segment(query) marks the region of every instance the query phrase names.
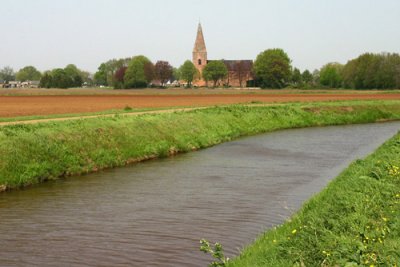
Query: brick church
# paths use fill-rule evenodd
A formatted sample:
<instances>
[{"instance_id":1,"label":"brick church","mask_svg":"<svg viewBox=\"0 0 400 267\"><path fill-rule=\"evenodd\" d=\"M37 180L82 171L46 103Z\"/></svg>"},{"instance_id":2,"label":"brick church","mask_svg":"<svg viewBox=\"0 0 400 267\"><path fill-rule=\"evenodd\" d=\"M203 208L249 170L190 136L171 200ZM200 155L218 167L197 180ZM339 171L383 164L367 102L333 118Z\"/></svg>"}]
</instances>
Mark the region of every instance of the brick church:
<instances>
[{"instance_id":1,"label":"brick church","mask_svg":"<svg viewBox=\"0 0 400 267\"><path fill-rule=\"evenodd\" d=\"M222 60L226 66L228 70L228 77L220 82L220 86L245 87L249 81L253 80L252 72L253 60ZM199 22L196 39L193 51L193 63L201 75L205 66L212 60L208 60L207 55L207 51L201 25ZM205 86L206 82L202 78L195 81L193 85L200 86Z\"/></svg>"}]
</instances>

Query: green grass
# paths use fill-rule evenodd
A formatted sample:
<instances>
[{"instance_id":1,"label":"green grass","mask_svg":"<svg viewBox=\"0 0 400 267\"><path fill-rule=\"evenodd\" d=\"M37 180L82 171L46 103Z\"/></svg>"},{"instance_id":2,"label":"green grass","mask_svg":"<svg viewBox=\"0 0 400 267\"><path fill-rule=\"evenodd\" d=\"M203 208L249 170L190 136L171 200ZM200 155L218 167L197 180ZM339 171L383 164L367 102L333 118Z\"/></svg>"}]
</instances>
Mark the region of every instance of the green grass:
<instances>
[{"instance_id":1,"label":"green grass","mask_svg":"<svg viewBox=\"0 0 400 267\"><path fill-rule=\"evenodd\" d=\"M400 134L397 134L366 159L355 161L334 180L320 193L304 204L300 211L295 214L291 219L282 225L265 233L243 251L241 255L228 264L229 267L246 266L256 267L261 266L368 266L399 266L400 258Z\"/></svg>"},{"instance_id":2,"label":"green grass","mask_svg":"<svg viewBox=\"0 0 400 267\"><path fill-rule=\"evenodd\" d=\"M96 112L75 113L67 114L60 114L42 115L24 116L10 117L6 117L0 118L0 122L16 122L23 121L40 120L60 118L69 118L100 115L105 115L120 114L140 112L158 110L162 110L173 109L171 108L132 108L128 106L127 106L122 109L114 109Z\"/></svg>"},{"instance_id":3,"label":"green grass","mask_svg":"<svg viewBox=\"0 0 400 267\"><path fill-rule=\"evenodd\" d=\"M0 127L0 188L12 189L66 176L88 173L101 169L125 165L129 163L150 158L163 157L180 152L185 152L207 147L243 136L287 128L373 122L381 120L389 120L400 119L400 101L376 102L372 101L364 102L353 102L312 103L308 104L282 104L274 106L251 106L239 105L202 109L185 112L131 116L117 115L109 117L42 123L26 125L12 125Z\"/></svg>"}]
</instances>

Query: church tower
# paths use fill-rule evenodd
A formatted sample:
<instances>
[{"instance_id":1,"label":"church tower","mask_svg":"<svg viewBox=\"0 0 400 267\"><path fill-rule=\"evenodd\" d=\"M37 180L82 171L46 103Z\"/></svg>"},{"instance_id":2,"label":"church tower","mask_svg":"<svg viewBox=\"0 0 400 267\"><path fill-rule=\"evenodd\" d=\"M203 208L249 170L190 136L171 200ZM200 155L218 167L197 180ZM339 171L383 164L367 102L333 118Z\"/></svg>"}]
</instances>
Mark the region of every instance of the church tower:
<instances>
[{"instance_id":1,"label":"church tower","mask_svg":"<svg viewBox=\"0 0 400 267\"><path fill-rule=\"evenodd\" d=\"M200 73L202 73L202 71L206 65L207 63L207 52L203 34L202 28L200 23L199 22L197 33L197 35L193 51L193 63Z\"/></svg>"}]
</instances>

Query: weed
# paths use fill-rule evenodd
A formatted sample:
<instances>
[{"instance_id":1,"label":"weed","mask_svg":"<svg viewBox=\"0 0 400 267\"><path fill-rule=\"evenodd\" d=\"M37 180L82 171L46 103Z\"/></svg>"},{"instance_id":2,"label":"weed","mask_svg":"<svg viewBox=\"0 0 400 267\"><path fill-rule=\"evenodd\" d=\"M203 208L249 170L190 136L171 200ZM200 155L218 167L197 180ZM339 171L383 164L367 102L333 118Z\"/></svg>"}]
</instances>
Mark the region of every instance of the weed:
<instances>
[{"instance_id":1,"label":"weed","mask_svg":"<svg viewBox=\"0 0 400 267\"><path fill-rule=\"evenodd\" d=\"M229 258L225 257L223 251L222 245L219 243L215 243L213 248L208 241L204 239L201 239L200 242L201 246L200 247L200 251L210 254L217 261L213 261L209 266L210 267L225 267L229 260Z\"/></svg>"}]
</instances>

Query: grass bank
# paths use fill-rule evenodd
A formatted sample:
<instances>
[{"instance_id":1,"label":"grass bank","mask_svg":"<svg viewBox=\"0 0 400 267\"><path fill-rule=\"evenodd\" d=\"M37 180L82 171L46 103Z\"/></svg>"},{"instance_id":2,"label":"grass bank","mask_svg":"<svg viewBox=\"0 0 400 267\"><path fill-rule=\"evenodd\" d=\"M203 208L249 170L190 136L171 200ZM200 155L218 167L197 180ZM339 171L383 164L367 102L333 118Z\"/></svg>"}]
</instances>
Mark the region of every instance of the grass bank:
<instances>
[{"instance_id":1,"label":"grass bank","mask_svg":"<svg viewBox=\"0 0 400 267\"><path fill-rule=\"evenodd\" d=\"M229 267L246 266L256 267L261 266L348 266L399 266L400 260L400 134L398 134L365 159L355 161L334 180L320 193L304 204L301 210L288 221L282 225L263 234L254 243L244 250L240 256L228 264Z\"/></svg>"},{"instance_id":2,"label":"grass bank","mask_svg":"<svg viewBox=\"0 0 400 267\"><path fill-rule=\"evenodd\" d=\"M132 162L159 157L163 157L180 152L185 152L207 147L243 136L287 128L372 122L384 120L400 119L400 101L358 101L356 102L341 102L302 104L283 104L275 106L248 106L240 105L210 108L185 112L131 116L118 115L111 117L106 117L58 122L51 122L26 125L13 125L0 127L0 191L21 187L67 176L87 173L110 167L122 166Z\"/></svg>"}]
</instances>

